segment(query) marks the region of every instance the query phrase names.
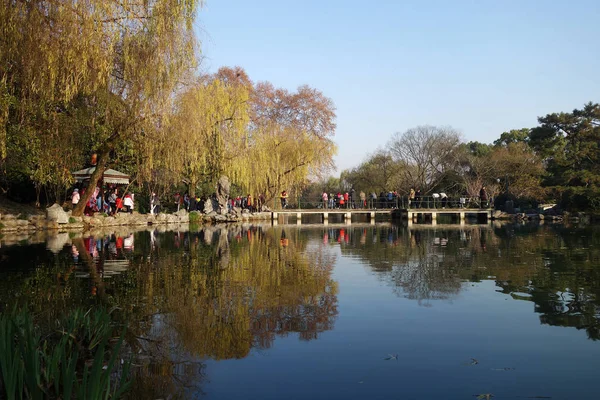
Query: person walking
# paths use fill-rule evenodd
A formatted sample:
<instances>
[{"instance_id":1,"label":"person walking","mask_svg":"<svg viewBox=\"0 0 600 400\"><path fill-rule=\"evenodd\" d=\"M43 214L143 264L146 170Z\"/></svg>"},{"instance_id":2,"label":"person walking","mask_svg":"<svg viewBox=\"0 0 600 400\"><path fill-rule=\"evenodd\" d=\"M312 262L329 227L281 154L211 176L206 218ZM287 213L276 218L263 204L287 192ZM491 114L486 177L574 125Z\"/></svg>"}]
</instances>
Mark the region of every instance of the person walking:
<instances>
[{"instance_id":1,"label":"person walking","mask_svg":"<svg viewBox=\"0 0 600 400\"><path fill-rule=\"evenodd\" d=\"M281 192L280 198L281 204L281 208L283 209L287 208L288 196L287 192L285 190Z\"/></svg>"}]
</instances>

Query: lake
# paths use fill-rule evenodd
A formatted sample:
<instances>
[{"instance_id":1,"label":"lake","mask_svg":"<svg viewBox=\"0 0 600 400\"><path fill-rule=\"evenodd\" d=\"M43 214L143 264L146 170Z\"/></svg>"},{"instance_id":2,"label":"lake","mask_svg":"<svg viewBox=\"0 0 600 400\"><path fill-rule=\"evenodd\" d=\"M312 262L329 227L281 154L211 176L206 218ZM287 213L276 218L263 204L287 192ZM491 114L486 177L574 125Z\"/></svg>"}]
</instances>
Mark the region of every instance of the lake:
<instances>
[{"instance_id":1,"label":"lake","mask_svg":"<svg viewBox=\"0 0 600 400\"><path fill-rule=\"evenodd\" d=\"M70 309L104 303L129 325L128 338L132 345L135 380L129 398L295 399L487 399L545 398L566 399L597 398L600 388L600 228L592 226L536 225L444 225L407 227L384 222L375 224L287 225L224 225L173 231L156 230L101 232L85 237L63 234L33 245L25 241L0 248L0 304L4 308L26 303L36 315L49 320Z\"/></svg>"}]
</instances>

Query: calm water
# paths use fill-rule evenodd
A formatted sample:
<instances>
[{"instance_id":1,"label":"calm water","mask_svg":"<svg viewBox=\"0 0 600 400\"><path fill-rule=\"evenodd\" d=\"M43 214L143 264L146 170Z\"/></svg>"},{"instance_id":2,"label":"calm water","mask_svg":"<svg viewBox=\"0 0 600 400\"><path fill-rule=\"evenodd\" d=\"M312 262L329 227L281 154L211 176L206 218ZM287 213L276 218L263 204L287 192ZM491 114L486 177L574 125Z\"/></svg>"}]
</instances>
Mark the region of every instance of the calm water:
<instances>
[{"instance_id":1,"label":"calm water","mask_svg":"<svg viewBox=\"0 0 600 400\"><path fill-rule=\"evenodd\" d=\"M134 344L136 379L131 398L289 399L473 399L490 392L497 399L536 398L569 399L600 398L600 229L592 227L526 226L405 227L388 224L345 226L248 226L213 227L192 231L106 232L85 238L55 237L47 243L4 246L0 249L0 304L4 307L26 302L41 318L49 318L71 308L101 303L116 307L114 315L130 324L129 341Z\"/></svg>"}]
</instances>

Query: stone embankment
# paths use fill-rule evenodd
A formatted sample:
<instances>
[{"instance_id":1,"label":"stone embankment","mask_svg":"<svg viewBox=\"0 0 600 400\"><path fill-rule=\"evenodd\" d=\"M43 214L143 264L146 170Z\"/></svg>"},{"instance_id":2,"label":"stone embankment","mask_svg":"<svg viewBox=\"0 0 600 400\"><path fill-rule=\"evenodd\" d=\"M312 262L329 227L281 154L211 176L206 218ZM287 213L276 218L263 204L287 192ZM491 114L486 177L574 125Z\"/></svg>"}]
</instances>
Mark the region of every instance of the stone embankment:
<instances>
[{"instance_id":1,"label":"stone embankment","mask_svg":"<svg viewBox=\"0 0 600 400\"><path fill-rule=\"evenodd\" d=\"M563 222L577 223L581 222L588 223L591 221L590 215L583 213L579 213L557 212L553 210L549 210L541 213L535 212L515 213L511 214L497 210L492 213L492 220L502 220L519 222L522 221L541 221L562 223Z\"/></svg>"},{"instance_id":2,"label":"stone embankment","mask_svg":"<svg viewBox=\"0 0 600 400\"><path fill-rule=\"evenodd\" d=\"M46 215L27 216L7 214L0 215L0 232L32 232L46 230L55 230L61 232L76 232L95 228L127 226L146 226L195 223L199 224L210 223L240 222L260 220L270 220L271 216L270 212L251 213L246 210L236 209L227 214L219 214L214 211L206 214L196 211L189 213L184 209L172 214L161 213L157 215L133 213L117 213L114 217L98 213L93 216L73 217L70 211L64 211L61 206L56 204L46 209Z\"/></svg>"}]
</instances>

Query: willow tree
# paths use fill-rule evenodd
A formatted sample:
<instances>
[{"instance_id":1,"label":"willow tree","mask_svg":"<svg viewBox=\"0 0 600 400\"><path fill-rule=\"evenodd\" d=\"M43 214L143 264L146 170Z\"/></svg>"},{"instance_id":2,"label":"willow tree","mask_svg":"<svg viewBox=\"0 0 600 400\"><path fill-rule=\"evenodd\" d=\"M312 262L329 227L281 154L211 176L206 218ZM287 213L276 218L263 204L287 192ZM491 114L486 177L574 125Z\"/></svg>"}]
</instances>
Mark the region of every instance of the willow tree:
<instances>
[{"instance_id":1,"label":"willow tree","mask_svg":"<svg viewBox=\"0 0 600 400\"><path fill-rule=\"evenodd\" d=\"M227 175L239 185L246 187L251 177L247 172L246 163L248 151L248 127L249 121L248 106L249 90L247 86L236 81L225 79L218 73L214 75L201 77L178 97L176 111L167 130L170 153L174 160L170 164L188 182L190 195L194 196L197 183L202 182L214 183L222 175Z\"/></svg>"},{"instance_id":2,"label":"willow tree","mask_svg":"<svg viewBox=\"0 0 600 400\"><path fill-rule=\"evenodd\" d=\"M53 157L62 159L68 152L98 153L97 166L89 185L94 187L104 172L122 149L121 145L128 141L135 142L150 140L160 125L160 120L182 73L194 65L195 45L192 24L198 1L158 0L147 2L125 2L114 0L61 1L41 0L27 1L4 0L0 10L0 155L5 157L8 135L36 135L44 146L55 140L57 135L83 135L86 146L64 148ZM78 99L80 110L84 109L88 120L81 129L56 131L43 122L55 120L57 115L71 116L74 99ZM74 215L81 214L91 190L74 211Z\"/></svg>"},{"instance_id":3,"label":"willow tree","mask_svg":"<svg viewBox=\"0 0 600 400\"><path fill-rule=\"evenodd\" d=\"M303 85L295 92L279 89L268 83L259 83L254 88L251 98L251 111L250 142L252 146L251 160L248 166L252 172L254 189L266 195L267 199L275 197L279 191L300 188L310 177L320 175L333 167L333 157L337 150L332 138L335 131L335 108L332 101L317 90Z\"/></svg>"}]
</instances>

